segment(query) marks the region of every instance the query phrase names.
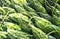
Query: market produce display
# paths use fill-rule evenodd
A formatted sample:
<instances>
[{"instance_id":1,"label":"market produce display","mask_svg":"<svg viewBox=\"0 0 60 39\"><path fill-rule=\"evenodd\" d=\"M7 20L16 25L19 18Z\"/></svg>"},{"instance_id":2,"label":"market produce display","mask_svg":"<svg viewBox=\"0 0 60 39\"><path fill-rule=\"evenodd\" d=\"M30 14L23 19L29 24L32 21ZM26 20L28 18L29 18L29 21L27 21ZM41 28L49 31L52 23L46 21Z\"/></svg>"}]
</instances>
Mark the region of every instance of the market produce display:
<instances>
[{"instance_id":1,"label":"market produce display","mask_svg":"<svg viewBox=\"0 0 60 39\"><path fill-rule=\"evenodd\" d=\"M60 39L60 0L0 0L0 39Z\"/></svg>"}]
</instances>

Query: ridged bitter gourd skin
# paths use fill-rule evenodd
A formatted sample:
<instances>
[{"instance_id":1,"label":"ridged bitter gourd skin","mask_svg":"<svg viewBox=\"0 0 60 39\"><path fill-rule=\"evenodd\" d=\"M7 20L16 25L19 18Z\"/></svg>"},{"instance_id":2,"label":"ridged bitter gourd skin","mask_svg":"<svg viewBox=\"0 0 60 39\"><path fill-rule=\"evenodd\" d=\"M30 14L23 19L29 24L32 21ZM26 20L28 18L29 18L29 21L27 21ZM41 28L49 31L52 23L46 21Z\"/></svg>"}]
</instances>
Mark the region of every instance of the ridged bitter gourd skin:
<instances>
[{"instance_id":1,"label":"ridged bitter gourd skin","mask_svg":"<svg viewBox=\"0 0 60 39\"><path fill-rule=\"evenodd\" d=\"M35 26L39 28L45 32L48 33L53 31L58 32L55 34L59 37L55 37L57 38L60 37L60 27L54 25L50 22L47 20L43 18L34 16L34 18L32 20L34 19L34 22L33 22Z\"/></svg>"},{"instance_id":2,"label":"ridged bitter gourd skin","mask_svg":"<svg viewBox=\"0 0 60 39\"><path fill-rule=\"evenodd\" d=\"M16 14L10 14L10 19L15 21L16 22L20 24L18 25L21 25L22 30L28 33L32 33L30 34L34 33L32 34L37 38L35 39L48 39L48 36L41 30L37 28L33 25L32 24L30 25L31 22L28 17L25 16L19 13L18 14L14 13ZM39 30L39 31L38 32L38 30ZM36 36L37 36L38 37L36 37Z\"/></svg>"}]
</instances>

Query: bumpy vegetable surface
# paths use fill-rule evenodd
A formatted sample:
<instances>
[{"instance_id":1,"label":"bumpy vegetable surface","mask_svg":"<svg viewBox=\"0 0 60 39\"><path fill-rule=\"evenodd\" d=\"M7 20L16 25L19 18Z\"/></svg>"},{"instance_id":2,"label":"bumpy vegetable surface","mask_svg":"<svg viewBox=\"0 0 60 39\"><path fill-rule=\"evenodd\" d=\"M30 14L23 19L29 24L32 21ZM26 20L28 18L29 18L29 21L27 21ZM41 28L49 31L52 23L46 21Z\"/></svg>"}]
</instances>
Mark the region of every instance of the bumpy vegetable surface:
<instances>
[{"instance_id":1,"label":"bumpy vegetable surface","mask_svg":"<svg viewBox=\"0 0 60 39\"><path fill-rule=\"evenodd\" d=\"M60 39L60 0L0 0L0 39Z\"/></svg>"}]
</instances>

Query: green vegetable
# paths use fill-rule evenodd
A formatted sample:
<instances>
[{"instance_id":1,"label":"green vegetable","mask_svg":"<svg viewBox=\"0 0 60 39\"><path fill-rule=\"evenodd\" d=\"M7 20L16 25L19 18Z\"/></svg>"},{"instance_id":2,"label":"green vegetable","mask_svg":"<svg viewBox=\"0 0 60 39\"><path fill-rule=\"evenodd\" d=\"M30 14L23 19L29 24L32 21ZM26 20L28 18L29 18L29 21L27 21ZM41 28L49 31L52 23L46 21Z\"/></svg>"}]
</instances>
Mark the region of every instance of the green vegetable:
<instances>
[{"instance_id":1,"label":"green vegetable","mask_svg":"<svg viewBox=\"0 0 60 39\"><path fill-rule=\"evenodd\" d=\"M28 11L31 12L35 12L35 10L27 5L25 4L23 4L24 8Z\"/></svg>"},{"instance_id":2,"label":"green vegetable","mask_svg":"<svg viewBox=\"0 0 60 39\"><path fill-rule=\"evenodd\" d=\"M7 29L17 30L21 30L20 26L16 24L8 22L4 22L5 27L9 28Z\"/></svg>"},{"instance_id":3,"label":"green vegetable","mask_svg":"<svg viewBox=\"0 0 60 39\"><path fill-rule=\"evenodd\" d=\"M59 4L60 1L58 0L0 0L0 39L60 39L60 2Z\"/></svg>"},{"instance_id":4,"label":"green vegetable","mask_svg":"<svg viewBox=\"0 0 60 39\"><path fill-rule=\"evenodd\" d=\"M13 13L15 12L15 10L9 7L0 7L0 10L1 14L7 15L5 14L10 13L8 14Z\"/></svg>"},{"instance_id":5,"label":"green vegetable","mask_svg":"<svg viewBox=\"0 0 60 39\"><path fill-rule=\"evenodd\" d=\"M53 20L52 16L51 16L48 14L44 14L40 12L37 12L38 15L43 18L50 21L51 23Z\"/></svg>"},{"instance_id":6,"label":"green vegetable","mask_svg":"<svg viewBox=\"0 0 60 39\"><path fill-rule=\"evenodd\" d=\"M16 12L21 13L21 12L25 12L26 10L20 6L15 4L14 4L10 6L16 10Z\"/></svg>"},{"instance_id":7,"label":"green vegetable","mask_svg":"<svg viewBox=\"0 0 60 39\"><path fill-rule=\"evenodd\" d=\"M14 2L22 7L24 6L22 5L27 3L26 0L13 0L12 4Z\"/></svg>"},{"instance_id":8,"label":"green vegetable","mask_svg":"<svg viewBox=\"0 0 60 39\"><path fill-rule=\"evenodd\" d=\"M21 14L11 14L10 17L10 19L15 21L15 22L19 23L19 26L20 24L23 31L24 31L32 34L33 32L33 35L37 38L35 39L48 39L48 36L41 30L37 28L32 25L31 24L30 26L31 22L28 17ZM37 36L38 37L36 37L36 36Z\"/></svg>"},{"instance_id":9,"label":"green vegetable","mask_svg":"<svg viewBox=\"0 0 60 39\"><path fill-rule=\"evenodd\" d=\"M55 7L46 5L47 10L50 10L48 11L52 13L50 13L53 19L52 23L55 25L60 26L60 22L59 24L60 20L60 11L57 9Z\"/></svg>"},{"instance_id":10,"label":"green vegetable","mask_svg":"<svg viewBox=\"0 0 60 39\"><path fill-rule=\"evenodd\" d=\"M6 39L7 37L7 35L8 33L4 31L0 31L0 39Z\"/></svg>"},{"instance_id":11,"label":"green vegetable","mask_svg":"<svg viewBox=\"0 0 60 39\"><path fill-rule=\"evenodd\" d=\"M60 37L60 27L56 26L52 24L50 24L52 23L47 20L43 18L34 16L34 18L32 20L35 26L41 29L45 32L48 33L53 31L57 32L56 35Z\"/></svg>"},{"instance_id":12,"label":"green vegetable","mask_svg":"<svg viewBox=\"0 0 60 39\"><path fill-rule=\"evenodd\" d=\"M41 30L40 29L33 26L32 27L32 31L34 35L36 38L37 39L48 39L48 36Z\"/></svg>"},{"instance_id":13,"label":"green vegetable","mask_svg":"<svg viewBox=\"0 0 60 39\"><path fill-rule=\"evenodd\" d=\"M34 39L33 35L28 34L24 32L15 30L8 29L7 33L8 31L8 36L12 39Z\"/></svg>"},{"instance_id":14,"label":"green vegetable","mask_svg":"<svg viewBox=\"0 0 60 39\"><path fill-rule=\"evenodd\" d=\"M53 20L54 18L53 24L58 25L56 26L60 26L60 22L59 24L60 20L60 11L57 9L53 7L53 11L54 10L52 14Z\"/></svg>"},{"instance_id":15,"label":"green vegetable","mask_svg":"<svg viewBox=\"0 0 60 39\"><path fill-rule=\"evenodd\" d=\"M46 13L46 11L44 7L36 0L27 0L27 1L30 5L31 6L38 12Z\"/></svg>"}]
</instances>

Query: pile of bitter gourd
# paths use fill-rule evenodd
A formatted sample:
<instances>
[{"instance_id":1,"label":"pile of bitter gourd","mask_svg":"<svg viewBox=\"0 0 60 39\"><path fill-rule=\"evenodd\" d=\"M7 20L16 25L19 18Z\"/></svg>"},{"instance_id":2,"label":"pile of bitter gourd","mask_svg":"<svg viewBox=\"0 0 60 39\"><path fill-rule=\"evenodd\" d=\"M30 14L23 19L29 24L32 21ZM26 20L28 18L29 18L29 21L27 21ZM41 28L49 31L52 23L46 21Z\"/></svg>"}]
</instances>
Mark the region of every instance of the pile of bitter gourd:
<instances>
[{"instance_id":1,"label":"pile of bitter gourd","mask_svg":"<svg viewBox=\"0 0 60 39\"><path fill-rule=\"evenodd\" d=\"M60 0L0 0L0 39L60 39Z\"/></svg>"}]
</instances>

